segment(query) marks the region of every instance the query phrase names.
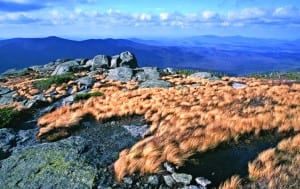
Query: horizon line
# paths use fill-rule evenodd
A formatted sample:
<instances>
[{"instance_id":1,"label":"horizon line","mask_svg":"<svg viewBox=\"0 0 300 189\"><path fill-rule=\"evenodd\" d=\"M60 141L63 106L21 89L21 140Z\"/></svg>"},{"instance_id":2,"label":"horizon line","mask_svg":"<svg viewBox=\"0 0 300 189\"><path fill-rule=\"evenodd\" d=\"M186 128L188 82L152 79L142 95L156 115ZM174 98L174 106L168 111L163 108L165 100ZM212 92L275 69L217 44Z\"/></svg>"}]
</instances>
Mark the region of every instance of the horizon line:
<instances>
[{"instance_id":1,"label":"horizon line","mask_svg":"<svg viewBox=\"0 0 300 189\"><path fill-rule=\"evenodd\" d=\"M98 36L100 37L92 36L88 37L74 36L61 36L57 35L41 36L37 36L19 37L19 36L6 38L0 38L0 40L21 39L37 39L56 38L75 41L96 40L105 40L109 39L122 40L135 40L133 39L141 40L145 40L166 39L184 39L196 37L206 37L227 38L242 38L247 39L268 40L289 41L295 41L300 40L300 38L277 38L257 37L238 35L221 35L208 34L204 35L192 35L173 37L175 36L143 36L133 37L135 36L129 37L121 37L115 36L117 37L111 36Z\"/></svg>"}]
</instances>

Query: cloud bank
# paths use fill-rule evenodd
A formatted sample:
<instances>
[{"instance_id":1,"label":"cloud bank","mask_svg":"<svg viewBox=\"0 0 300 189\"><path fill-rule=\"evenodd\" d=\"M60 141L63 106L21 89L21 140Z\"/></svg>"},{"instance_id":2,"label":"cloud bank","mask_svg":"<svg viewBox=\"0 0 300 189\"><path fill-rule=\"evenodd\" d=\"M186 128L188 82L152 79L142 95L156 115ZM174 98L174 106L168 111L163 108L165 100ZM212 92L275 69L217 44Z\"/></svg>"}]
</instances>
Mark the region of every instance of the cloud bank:
<instances>
[{"instance_id":1,"label":"cloud bank","mask_svg":"<svg viewBox=\"0 0 300 189\"><path fill-rule=\"evenodd\" d=\"M138 33L142 33L147 34L147 29L149 34L154 30L159 31L175 31L178 29L187 33L193 31L194 33L198 30L210 32L215 30L222 34L222 29L228 28L233 31L238 31L257 30L257 31L266 29L272 31L268 28L278 29L283 28L295 31L296 30L300 31L300 11L297 7L290 5L269 8L263 7L253 7L238 9L233 11L229 10L220 12L208 9L195 12L183 13L179 11L167 12L133 12L113 9L101 10L97 8L95 0L68 0L63 2L52 0L39 1L37 0L0 0L0 28L15 28L21 25L25 28L27 27L43 29L42 28L55 28L58 33L64 31L65 33L76 34L73 29L77 27L78 33L82 32L84 28L94 36L98 30L114 33L118 31L131 32L135 35L134 30ZM236 1L237 4L242 2ZM84 5L92 5L90 6L82 6Z\"/></svg>"}]
</instances>

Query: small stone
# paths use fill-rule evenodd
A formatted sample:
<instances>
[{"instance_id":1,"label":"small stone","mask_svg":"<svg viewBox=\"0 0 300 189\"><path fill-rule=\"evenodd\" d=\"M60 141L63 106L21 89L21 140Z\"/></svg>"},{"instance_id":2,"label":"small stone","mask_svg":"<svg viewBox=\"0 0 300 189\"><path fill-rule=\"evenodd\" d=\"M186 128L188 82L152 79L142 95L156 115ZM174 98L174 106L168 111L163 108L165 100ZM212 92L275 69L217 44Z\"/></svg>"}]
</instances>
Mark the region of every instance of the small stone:
<instances>
[{"instance_id":1,"label":"small stone","mask_svg":"<svg viewBox=\"0 0 300 189\"><path fill-rule=\"evenodd\" d=\"M230 85L234 88L237 89L239 89L247 87L247 85L242 83L234 82Z\"/></svg>"},{"instance_id":2,"label":"small stone","mask_svg":"<svg viewBox=\"0 0 300 189\"><path fill-rule=\"evenodd\" d=\"M173 178L176 182L186 184L184 185L189 185L192 180L192 176L188 174L182 173L173 173L172 176Z\"/></svg>"},{"instance_id":3,"label":"small stone","mask_svg":"<svg viewBox=\"0 0 300 189\"><path fill-rule=\"evenodd\" d=\"M164 177L163 175L163 178L165 182L166 185L170 187L172 187L173 186L175 182L173 178L171 178L173 177L169 175L165 175Z\"/></svg>"},{"instance_id":4,"label":"small stone","mask_svg":"<svg viewBox=\"0 0 300 189\"><path fill-rule=\"evenodd\" d=\"M130 185L134 182L133 181L132 178L128 177L124 177L123 180L124 183Z\"/></svg>"},{"instance_id":5,"label":"small stone","mask_svg":"<svg viewBox=\"0 0 300 189\"><path fill-rule=\"evenodd\" d=\"M211 181L203 177L199 177L195 178L196 183L200 185L201 186L205 187L210 184L211 184Z\"/></svg>"},{"instance_id":6,"label":"small stone","mask_svg":"<svg viewBox=\"0 0 300 189\"><path fill-rule=\"evenodd\" d=\"M148 177L148 181L147 181L150 185L157 186L159 184L159 180L157 176L155 175L150 176Z\"/></svg>"},{"instance_id":7,"label":"small stone","mask_svg":"<svg viewBox=\"0 0 300 189\"><path fill-rule=\"evenodd\" d=\"M192 185L187 185L189 186L185 186L182 188L180 189L205 189L205 187L198 186Z\"/></svg>"},{"instance_id":8,"label":"small stone","mask_svg":"<svg viewBox=\"0 0 300 189\"><path fill-rule=\"evenodd\" d=\"M163 164L167 171L171 173L174 173L175 172L174 167L167 162L166 162Z\"/></svg>"}]
</instances>

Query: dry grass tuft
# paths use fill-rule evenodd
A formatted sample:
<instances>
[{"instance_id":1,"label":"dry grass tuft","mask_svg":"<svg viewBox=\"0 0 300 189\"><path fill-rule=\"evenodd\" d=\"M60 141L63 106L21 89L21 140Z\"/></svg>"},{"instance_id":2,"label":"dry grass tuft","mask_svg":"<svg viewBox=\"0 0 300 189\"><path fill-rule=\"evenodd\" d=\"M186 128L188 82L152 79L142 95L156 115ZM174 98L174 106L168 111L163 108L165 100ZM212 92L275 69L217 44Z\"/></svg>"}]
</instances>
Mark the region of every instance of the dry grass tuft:
<instances>
[{"instance_id":1,"label":"dry grass tuft","mask_svg":"<svg viewBox=\"0 0 300 189\"><path fill-rule=\"evenodd\" d=\"M219 186L219 189L242 189L242 186L240 177L235 175L236 176L233 176L228 180L224 182L224 183Z\"/></svg>"},{"instance_id":2,"label":"dry grass tuft","mask_svg":"<svg viewBox=\"0 0 300 189\"><path fill-rule=\"evenodd\" d=\"M248 164L249 176L252 181L249 185L251 187L257 186L271 188L293 188L297 189L300 188L300 176L299 172L300 168L300 133L294 137L281 141L276 148L267 150L259 154L258 158L252 162Z\"/></svg>"}]
</instances>

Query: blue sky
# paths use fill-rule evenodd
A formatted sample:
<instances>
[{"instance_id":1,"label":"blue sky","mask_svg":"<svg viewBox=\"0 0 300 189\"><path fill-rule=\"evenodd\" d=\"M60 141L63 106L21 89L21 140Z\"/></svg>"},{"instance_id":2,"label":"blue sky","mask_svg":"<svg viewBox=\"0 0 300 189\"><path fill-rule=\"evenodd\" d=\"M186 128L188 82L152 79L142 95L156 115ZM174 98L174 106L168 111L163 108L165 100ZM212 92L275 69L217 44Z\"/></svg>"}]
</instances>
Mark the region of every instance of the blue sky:
<instances>
[{"instance_id":1,"label":"blue sky","mask_svg":"<svg viewBox=\"0 0 300 189\"><path fill-rule=\"evenodd\" d=\"M76 39L97 38L121 38L136 37L143 38L166 37L178 37L204 35L213 35L228 36L237 35L264 38L276 38L293 39L300 38L300 0L125 0L65 0L61 1L57 0L0 0L0 38L25 37L34 37L57 36Z\"/></svg>"}]
</instances>

